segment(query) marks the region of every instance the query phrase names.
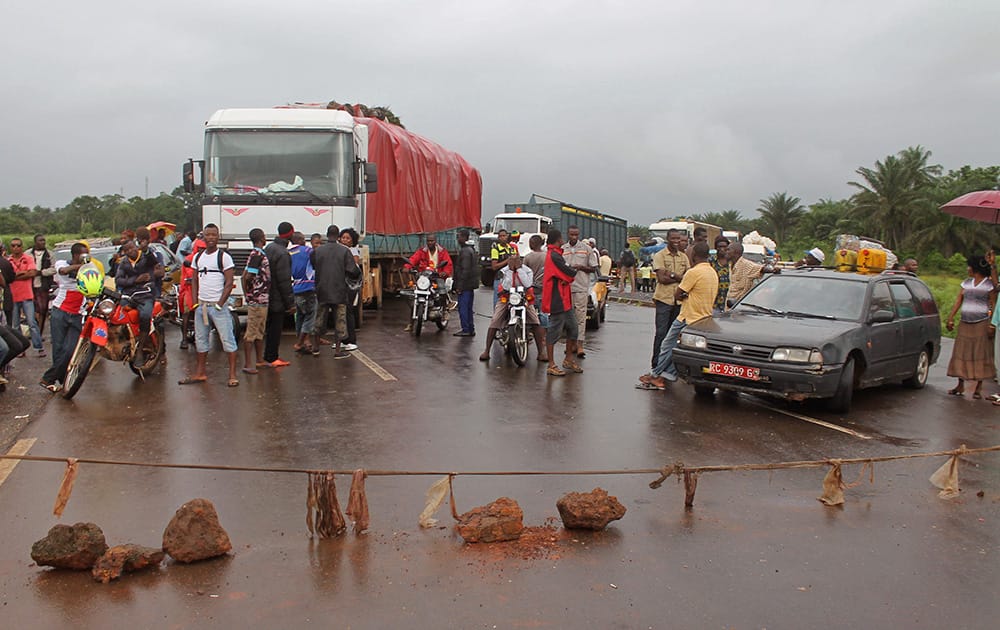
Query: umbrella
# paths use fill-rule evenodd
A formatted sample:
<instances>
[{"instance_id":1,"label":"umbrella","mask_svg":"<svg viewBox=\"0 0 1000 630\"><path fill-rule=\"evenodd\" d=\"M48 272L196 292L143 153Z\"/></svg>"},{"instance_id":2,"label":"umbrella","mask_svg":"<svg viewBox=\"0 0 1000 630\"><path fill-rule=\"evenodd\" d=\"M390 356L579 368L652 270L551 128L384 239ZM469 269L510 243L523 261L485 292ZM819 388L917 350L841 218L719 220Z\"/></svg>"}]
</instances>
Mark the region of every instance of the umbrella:
<instances>
[{"instance_id":1,"label":"umbrella","mask_svg":"<svg viewBox=\"0 0 1000 630\"><path fill-rule=\"evenodd\" d=\"M168 238L171 235L176 231L176 225L165 221L158 221L148 225L147 228L151 231L154 229L161 229L165 232L163 233L164 239Z\"/></svg>"},{"instance_id":2,"label":"umbrella","mask_svg":"<svg viewBox=\"0 0 1000 630\"><path fill-rule=\"evenodd\" d=\"M988 190L968 193L950 201L940 207L941 211L963 218L987 223L1000 224L1000 190Z\"/></svg>"}]
</instances>

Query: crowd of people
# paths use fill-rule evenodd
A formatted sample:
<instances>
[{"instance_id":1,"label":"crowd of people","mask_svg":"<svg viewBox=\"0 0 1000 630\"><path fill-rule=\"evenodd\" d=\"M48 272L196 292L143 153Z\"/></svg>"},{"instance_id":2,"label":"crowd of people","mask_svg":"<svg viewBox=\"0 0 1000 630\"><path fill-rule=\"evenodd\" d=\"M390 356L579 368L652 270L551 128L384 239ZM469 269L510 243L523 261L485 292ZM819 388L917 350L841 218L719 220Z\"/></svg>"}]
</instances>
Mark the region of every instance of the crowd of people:
<instances>
[{"instance_id":1,"label":"crowd of people","mask_svg":"<svg viewBox=\"0 0 1000 630\"><path fill-rule=\"evenodd\" d=\"M212 223L175 241L177 254L186 260L183 282L189 283L197 359L194 370L178 382L183 385L204 383L213 327L228 358L228 386L239 386L238 347L243 342L243 374L253 375L263 368L281 368L291 363L281 356L281 338L286 314L295 314L295 353L319 356L322 345L329 345L339 360L357 348L355 315L362 274L357 231L330 225L325 236L314 233L308 238L283 221L269 244L261 227L247 234L253 246L240 276L248 316L240 340L226 304L235 286L236 266L230 253L219 246L219 228ZM527 322L537 349L537 361L549 363L547 375L581 374L591 274L610 275L613 262L607 249L598 250L593 239L582 239L578 226L568 227L565 240L559 229L529 239L530 252L522 257L515 244L518 235L501 230L488 256L495 275L492 312L480 360L489 362L496 333L506 325L508 307L504 295L517 285L528 290ZM663 389L678 376L671 355L686 324L729 310L771 268L743 257L743 246L719 235L710 246L703 228L690 240L682 230L669 230L665 247L641 264L629 248L618 255L619 290L650 292L655 312L650 370L639 378L641 388ZM84 298L76 284L75 273L89 261L86 243L73 244L69 260L57 260L40 233L26 252L21 238L11 239L9 252L0 245L0 288L3 302L0 318L0 385L14 357L47 357L42 338L49 318L53 361L39 381L49 391L59 391L81 327ZM995 335L1000 316L994 307L1000 285L993 253L968 259L968 275L945 322L951 331L959 314L957 339L947 372L959 381L949 394L963 396L967 382L974 383L973 398L982 398L982 383L1000 374ZM139 313L140 333L133 362L143 364L143 340L149 332L154 302L160 294L165 265L148 245L164 237L144 227L123 232L108 272ZM459 248L454 258L430 234L405 265L420 272L429 268L452 280L460 322L458 337L475 337L474 291L479 288L479 261L467 230L458 230ZM822 249L811 248L796 266L822 266L826 259ZM919 268L916 260L906 259L896 268L916 274ZM555 361L555 347L565 340L563 361ZM1000 406L1000 393L988 398ZM332 339L327 325L333 321Z\"/></svg>"}]
</instances>

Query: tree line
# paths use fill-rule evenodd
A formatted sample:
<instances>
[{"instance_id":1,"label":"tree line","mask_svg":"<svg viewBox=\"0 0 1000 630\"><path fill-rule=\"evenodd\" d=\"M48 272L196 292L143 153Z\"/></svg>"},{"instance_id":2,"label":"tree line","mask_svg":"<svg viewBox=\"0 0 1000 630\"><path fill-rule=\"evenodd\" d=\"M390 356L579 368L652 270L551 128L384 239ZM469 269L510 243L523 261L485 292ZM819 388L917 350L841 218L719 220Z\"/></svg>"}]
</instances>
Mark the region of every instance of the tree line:
<instances>
[{"instance_id":1,"label":"tree line","mask_svg":"<svg viewBox=\"0 0 1000 630\"><path fill-rule=\"evenodd\" d=\"M1000 166L980 167L965 166L945 172L941 165L930 163L931 151L916 145L879 160L871 167L860 166L855 172L856 178L847 183L857 192L843 200L821 199L807 206L797 197L786 192L775 193L759 202L757 219L746 217L738 210L692 214L688 218L746 233L755 230L775 240L785 258L796 258L803 250L818 246L831 253L837 235L846 233L869 237L881 241L901 257L913 256L930 264L928 268L945 269L946 259L981 253L994 246L1000 247L1000 227L959 218L941 211L938 207L955 198L972 191L995 189L1000 185ZM632 225L630 235L645 237L644 226Z\"/></svg>"},{"instance_id":2,"label":"tree line","mask_svg":"<svg viewBox=\"0 0 1000 630\"><path fill-rule=\"evenodd\" d=\"M171 222L182 228L199 226L201 220L199 203L196 197L185 193L179 186L169 194L165 193L149 198L135 196L128 198L118 194L100 196L86 195L79 196L63 207L51 208L37 205L31 208L17 203L0 209L0 235L29 235L34 233L71 235L82 238L115 234L160 220Z\"/></svg>"}]
</instances>

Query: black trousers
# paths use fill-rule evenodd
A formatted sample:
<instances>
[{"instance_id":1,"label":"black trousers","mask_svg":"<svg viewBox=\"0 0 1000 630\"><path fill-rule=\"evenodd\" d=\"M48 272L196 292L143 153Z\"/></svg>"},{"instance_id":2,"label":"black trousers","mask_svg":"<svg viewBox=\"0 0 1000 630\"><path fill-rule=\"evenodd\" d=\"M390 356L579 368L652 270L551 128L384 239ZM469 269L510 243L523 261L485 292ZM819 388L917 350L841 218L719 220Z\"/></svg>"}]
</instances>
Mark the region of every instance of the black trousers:
<instances>
[{"instance_id":1,"label":"black trousers","mask_svg":"<svg viewBox=\"0 0 1000 630\"><path fill-rule=\"evenodd\" d=\"M264 360L268 362L272 362L279 358L279 353L281 337L284 325L285 315L285 311L279 311L269 310L268 315L265 332L264 347Z\"/></svg>"}]
</instances>

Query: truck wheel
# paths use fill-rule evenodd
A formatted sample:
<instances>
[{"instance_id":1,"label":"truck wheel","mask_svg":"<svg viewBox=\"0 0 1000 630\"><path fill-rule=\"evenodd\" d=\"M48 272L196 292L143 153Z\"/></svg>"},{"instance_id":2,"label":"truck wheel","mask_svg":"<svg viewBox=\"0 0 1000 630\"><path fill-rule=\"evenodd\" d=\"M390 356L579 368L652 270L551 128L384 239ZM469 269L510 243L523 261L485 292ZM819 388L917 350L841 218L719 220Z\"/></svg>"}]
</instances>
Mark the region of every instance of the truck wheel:
<instances>
[{"instance_id":1,"label":"truck wheel","mask_svg":"<svg viewBox=\"0 0 1000 630\"><path fill-rule=\"evenodd\" d=\"M855 375L855 359L852 357L845 362L835 395L827 401L827 405L830 410L836 413L846 413L850 411L853 394Z\"/></svg>"}]
</instances>

